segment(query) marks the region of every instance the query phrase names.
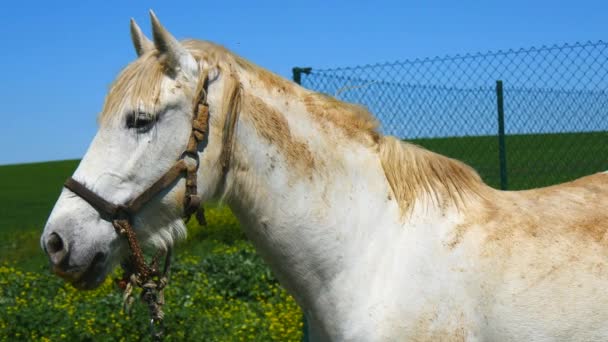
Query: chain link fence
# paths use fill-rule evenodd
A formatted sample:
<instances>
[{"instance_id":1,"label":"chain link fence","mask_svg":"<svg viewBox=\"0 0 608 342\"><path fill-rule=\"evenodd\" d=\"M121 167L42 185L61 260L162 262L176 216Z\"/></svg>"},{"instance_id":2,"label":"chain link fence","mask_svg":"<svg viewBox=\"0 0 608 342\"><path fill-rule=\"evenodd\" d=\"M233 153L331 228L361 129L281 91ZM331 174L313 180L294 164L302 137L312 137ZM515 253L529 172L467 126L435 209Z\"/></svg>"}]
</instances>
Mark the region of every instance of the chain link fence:
<instances>
[{"instance_id":1,"label":"chain link fence","mask_svg":"<svg viewBox=\"0 0 608 342\"><path fill-rule=\"evenodd\" d=\"M554 184L608 169L608 43L600 41L535 48L409 60L389 63L330 69L294 68L294 80L307 88L334 96L342 100L364 105L380 120L383 133L396 136L423 146L431 150L461 160L474 167L489 185L509 190L526 189Z\"/></svg>"}]
</instances>

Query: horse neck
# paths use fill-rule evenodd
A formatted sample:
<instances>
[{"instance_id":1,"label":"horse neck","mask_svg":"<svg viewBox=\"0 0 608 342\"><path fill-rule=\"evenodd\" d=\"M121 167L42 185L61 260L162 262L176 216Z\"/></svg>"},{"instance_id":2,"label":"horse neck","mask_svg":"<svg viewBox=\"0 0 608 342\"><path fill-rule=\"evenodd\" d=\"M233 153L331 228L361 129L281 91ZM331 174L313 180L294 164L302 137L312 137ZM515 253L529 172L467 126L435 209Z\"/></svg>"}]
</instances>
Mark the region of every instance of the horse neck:
<instances>
[{"instance_id":1,"label":"horse neck","mask_svg":"<svg viewBox=\"0 0 608 342\"><path fill-rule=\"evenodd\" d=\"M331 124L315 121L301 100L302 89L296 88L288 95L275 89L261 90L257 87L247 88L248 81L244 81L240 119L238 123L230 171L226 178L225 199L241 222L246 232L262 256L270 265L276 275L303 307L310 306L325 285L343 270L349 268L350 254L359 252L359 246L371 236L376 225L396 221L398 217L398 208L391 196L376 149L371 145L348 139Z\"/></svg>"}]
</instances>

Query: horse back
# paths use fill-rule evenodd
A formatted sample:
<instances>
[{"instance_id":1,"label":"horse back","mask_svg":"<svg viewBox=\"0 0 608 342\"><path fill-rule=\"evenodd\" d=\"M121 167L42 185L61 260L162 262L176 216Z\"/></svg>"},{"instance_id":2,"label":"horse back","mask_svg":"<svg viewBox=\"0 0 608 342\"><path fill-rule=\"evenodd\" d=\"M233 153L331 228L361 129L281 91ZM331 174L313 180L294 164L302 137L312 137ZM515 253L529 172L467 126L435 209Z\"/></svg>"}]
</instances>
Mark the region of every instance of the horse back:
<instances>
[{"instance_id":1,"label":"horse back","mask_svg":"<svg viewBox=\"0 0 608 342\"><path fill-rule=\"evenodd\" d=\"M448 244L448 248L464 253L471 266L462 268L467 273L468 293L476 293L472 303L475 312L483 313L478 317L483 336L498 340L556 339L561 340L606 340L608 336L608 297L606 293L608 286L608 174L600 173L562 184L533 190L509 192L492 191L478 208L468 212L465 221L454 229L457 243Z\"/></svg>"}]
</instances>

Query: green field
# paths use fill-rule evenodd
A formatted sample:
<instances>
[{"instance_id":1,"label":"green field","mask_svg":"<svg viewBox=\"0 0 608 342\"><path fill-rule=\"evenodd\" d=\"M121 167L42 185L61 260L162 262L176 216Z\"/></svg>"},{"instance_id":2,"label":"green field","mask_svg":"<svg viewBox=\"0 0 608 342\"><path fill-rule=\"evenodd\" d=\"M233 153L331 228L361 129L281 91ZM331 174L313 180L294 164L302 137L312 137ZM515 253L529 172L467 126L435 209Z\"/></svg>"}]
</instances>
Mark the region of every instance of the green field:
<instances>
[{"instance_id":1,"label":"green field","mask_svg":"<svg viewBox=\"0 0 608 342\"><path fill-rule=\"evenodd\" d=\"M37 340L70 338L78 340L99 339L115 340L120 337L130 340L139 338L141 332L147 329L143 313L127 320L120 311L120 295L110 279L99 290L82 293L76 291L48 272L45 258L39 246L39 235L65 180L77 166L77 160L42 163L0 166L0 285L0 302L5 310L0 310L0 340L31 339ZM299 340L301 336L301 314L294 301L283 290L246 240L233 215L226 207L208 206L208 227L200 227L192 221L189 225L189 238L179 246L172 283L168 290L167 321L169 340L196 339L207 335L211 340L226 341L235 339L264 341L273 340ZM608 132L507 136L507 150L509 189L521 189L550 185L608 169ZM497 137L464 137L460 138L420 139L411 141L440 153L462 160L476 168L489 185L497 187L499 183Z\"/></svg>"},{"instance_id":2,"label":"green field","mask_svg":"<svg viewBox=\"0 0 608 342\"><path fill-rule=\"evenodd\" d=\"M72 160L54 162L0 166L0 235L0 260L11 260L26 268L33 267L45 263L45 258L40 249L38 239L47 218L61 190L63 182L75 169L78 162Z\"/></svg>"},{"instance_id":3,"label":"green field","mask_svg":"<svg viewBox=\"0 0 608 342\"><path fill-rule=\"evenodd\" d=\"M590 133L542 134L530 135L512 135L506 136L508 189L513 190L527 189L551 185L571 180L600 171L608 170L608 132L592 132ZM475 168L489 185L498 188L500 183L498 148L498 138L494 136L441 138L410 140L413 142L434 151L465 162Z\"/></svg>"}]
</instances>

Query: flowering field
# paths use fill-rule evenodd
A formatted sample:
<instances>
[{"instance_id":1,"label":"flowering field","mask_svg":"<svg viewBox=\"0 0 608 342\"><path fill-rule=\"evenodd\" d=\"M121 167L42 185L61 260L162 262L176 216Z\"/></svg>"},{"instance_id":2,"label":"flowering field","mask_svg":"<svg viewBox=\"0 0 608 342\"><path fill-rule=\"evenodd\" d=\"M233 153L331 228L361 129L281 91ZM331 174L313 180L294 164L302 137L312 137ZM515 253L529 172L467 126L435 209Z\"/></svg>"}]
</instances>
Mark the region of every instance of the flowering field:
<instances>
[{"instance_id":1,"label":"flowering field","mask_svg":"<svg viewBox=\"0 0 608 342\"><path fill-rule=\"evenodd\" d=\"M212 207L207 210L208 227L201 227L190 221L188 240L179 245L173 264L170 283L166 290L165 320L166 340L243 341L300 341L302 337L302 314L295 302L280 286L244 236L231 212L226 207ZM149 339L146 308L140 303L136 304L130 316L121 311L121 294L114 280L119 276L118 271L97 290L84 292L78 291L51 274L38 257L26 261L16 258L2 258L0 267L0 341L29 340L54 341L61 340L128 341ZM11 239L31 245L36 243L40 231L11 232Z\"/></svg>"}]
</instances>

